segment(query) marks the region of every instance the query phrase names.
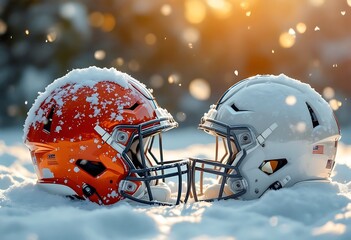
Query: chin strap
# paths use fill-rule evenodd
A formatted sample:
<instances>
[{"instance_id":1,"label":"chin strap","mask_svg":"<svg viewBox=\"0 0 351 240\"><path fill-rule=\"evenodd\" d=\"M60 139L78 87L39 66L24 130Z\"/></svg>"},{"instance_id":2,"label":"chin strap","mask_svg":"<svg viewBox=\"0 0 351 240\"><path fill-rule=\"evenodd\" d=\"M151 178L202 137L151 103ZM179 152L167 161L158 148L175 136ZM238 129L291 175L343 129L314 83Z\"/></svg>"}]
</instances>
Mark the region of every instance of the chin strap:
<instances>
[{"instance_id":1,"label":"chin strap","mask_svg":"<svg viewBox=\"0 0 351 240\"><path fill-rule=\"evenodd\" d=\"M83 193L85 197L89 199L90 201L98 203L100 205L104 204L103 203L103 200L96 190L95 188L88 184L84 183L83 182L82 189Z\"/></svg>"}]
</instances>

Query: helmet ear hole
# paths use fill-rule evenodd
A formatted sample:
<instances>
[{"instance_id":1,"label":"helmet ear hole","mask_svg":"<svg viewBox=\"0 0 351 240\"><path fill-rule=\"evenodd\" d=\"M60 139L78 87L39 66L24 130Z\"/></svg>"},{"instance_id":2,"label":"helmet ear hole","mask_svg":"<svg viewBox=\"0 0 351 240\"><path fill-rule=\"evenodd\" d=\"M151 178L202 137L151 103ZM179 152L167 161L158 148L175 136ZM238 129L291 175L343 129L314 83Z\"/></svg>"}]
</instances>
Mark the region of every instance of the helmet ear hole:
<instances>
[{"instance_id":1,"label":"helmet ear hole","mask_svg":"<svg viewBox=\"0 0 351 240\"><path fill-rule=\"evenodd\" d=\"M106 167L100 162L87 160L83 159L78 159L76 163L77 166L82 169L90 175L94 177L96 177L102 173L106 170Z\"/></svg>"},{"instance_id":2,"label":"helmet ear hole","mask_svg":"<svg viewBox=\"0 0 351 240\"><path fill-rule=\"evenodd\" d=\"M276 172L286 165L288 163L286 159L275 159L273 160L266 160L262 162L262 163L259 167L259 169L263 172L268 175L270 175Z\"/></svg>"}]
</instances>

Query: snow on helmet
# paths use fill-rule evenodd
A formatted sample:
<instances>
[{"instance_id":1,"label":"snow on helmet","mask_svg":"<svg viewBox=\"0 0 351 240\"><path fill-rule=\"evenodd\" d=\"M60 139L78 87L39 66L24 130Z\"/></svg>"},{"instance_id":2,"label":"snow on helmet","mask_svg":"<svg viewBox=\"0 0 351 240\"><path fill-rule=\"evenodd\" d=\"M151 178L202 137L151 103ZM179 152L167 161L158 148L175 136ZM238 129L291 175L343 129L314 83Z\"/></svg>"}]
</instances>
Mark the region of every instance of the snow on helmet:
<instances>
[{"instance_id":1,"label":"snow on helmet","mask_svg":"<svg viewBox=\"0 0 351 240\"><path fill-rule=\"evenodd\" d=\"M269 75L251 77L236 84L229 88L219 100L216 105L212 105L210 109L201 120L199 128L210 134L216 136L216 152L213 160L192 158L192 190L195 200L208 200L233 198L247 200L258 198L269 189L278 189L284 187L289 187L301 181L318 180L325 180L329 178L334 167L338 141L340 137L340 130L333 112L327 102L313 89L309 85L281 74L277 76ZM206 180L203 176L214 176L218 176L214 183ZM199 174L200 172L200 186L195 184ZM224 146L221 150L219 144L222 139Z\"/></svg>"},{"instance_id":2,"label":"snow on helmet","mask_svg":"<svg viewBox=\"0 0 351 240\"><path fill-rule=\"evenodd\" d=\"M90 200L99 204L113 204L125 198L144 203L177 204L183 199L181 183L178 192L172 195L169 187L164 182L166 178L182 179L182 175L188 175L188 160L174 160L170 162L163 161L161 133L178 126L172 117L166 110L159 107L151 93L143 84L126 74L113 69L91 67L73 70L63 77L56 80L46 88L45 92L40 94L29 111L24 127L24 141L30 151L35 170L38 177L38 185L51 192L58 194ZM158 154L152 151L154 142L158 142L160 147Z\"/></svg>"}]
</instances>

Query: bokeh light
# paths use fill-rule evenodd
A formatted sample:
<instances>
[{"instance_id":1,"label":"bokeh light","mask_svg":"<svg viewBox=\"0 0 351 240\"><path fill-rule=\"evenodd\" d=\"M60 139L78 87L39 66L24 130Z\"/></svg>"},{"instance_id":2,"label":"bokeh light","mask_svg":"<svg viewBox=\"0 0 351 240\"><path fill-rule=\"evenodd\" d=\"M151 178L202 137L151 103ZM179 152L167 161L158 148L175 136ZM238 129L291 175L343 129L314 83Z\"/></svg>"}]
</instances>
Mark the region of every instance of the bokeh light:
<instances>
[{"instance_id":1,"label":"bokeh light","mask_svg":"<svg viewBox=\"0 0 351 240\"><path fill-rule=\"evenodd\" d=\"M179 84L180 82L180 75L176 73L171 74L168 78L168 83L171 84Z\"/></svg>"},{"instance_id":2,"label":"bokeh light","mask_svg":"<svg viewBox=\"0 0 351 240\"><path fill-rule=\"evenodd\" d=\"M162 15L167 16L169 16L172 12L172 8L169 4L165 4L163 5L162 5L160 10Z\"/></svg>"},{"instance_id":3,"label":"bokeh light","mask_svg":"<svg viewBox=\"0 0 351 240\"><path fill-rule=\"evenodd\" d=\"M113 15L111 14L105 14L103 20L102 26L101 27L104 32L109 32L113 30L116 24L116 21Z\"/></svg>"},{"instance_id":4,"label":"bokeh light","mask_svg":"<svg viewBox=\"0 0 351 240\"><path fill-rule=\"evenodd\" d=\"M199 31L195 28L191 27L186 27L182 32L182 38L185 43L195 43L199 41L200 35Z\"/></svg>"},{"instance_id":5,"label":"bokeh light","mask_svg":"<svg viewBox=\"0 0 351 240\"><path fill-rule=\"evenodd\" d=\"M287 105L292 106L296 104L297 100L295 96L291 95L290 95L286 97L285 101Z\"/></svg>"},{"instance_id":6,"label":"bokeh light","mask_svg":"<svg viewBox=\"0 0 351 240\"><path fill-rule=\"evenodd\" d=\"M296 126L296 130L301 133L304 133L305 132L307 127L305 122L298 122Z\"/></svg>"},{"instance_id":7,"label":"bokeh light","mask_svg":"<svg viewBox=\"0 0 351 240\"><path fill-rule=\"evenodd\" d=\"M89 16L90 25L94 27L101 27L103 25L104 19L104 15L100 12L92 12Z\"/></svg>"},{"instance_id":8,"label":"bokeh light","mask_svg":"<svg viewBox=\"0 0 351 240\"><path fill-rule=\"evenodd\" d=\"M206 100L210 97L211 91L211 90L210 86L206 80L199 78L192 80L189 86L189 91L191 95L195 98L199 100Z\"/></svg>"},{"instance_id":9,"label":"bokeh light","mask_svg":"<svg viewBox=\"0 0 351 240\"><path fill-rule=\"evenodd\" d=\"M124 64L124 59L121 57L119 57L114 60L114 65L119 66L123 66Z\"/></svg>"},{"instance_id":10,"label":"bokeh light","mask_svg":"<svg viewBox=\"0 0 351 240\"><path fill-rule=\"evenodd\" d=\"M198 24L202 22L205 18L207 13L206 7L203 1L199 0L186 0L185 5L185 17L188 22L194 24Z\"/></svg>"},{"instance_id":11,"label":"bokeh light","mask_svg":"<svg viewBox=\"0 0 351 240\"><path fill-rule=\"evenodd\" d=\"M342 102L339 101L335 99L331 99L329 102L330 107L335 111L336 111L342 106Z\"/></svg>"},{"instance_id":12,"label":"bokeh light","mask_svg":"<svg viewBox=\"0 0 351 240\"><path fill-rule=\"evenodd\" d=\"M279 43L281 47L286 48L290 48L294 45L296 40L296 36L295 35L290 33L290 29L289 32L284 32L280 35L279 39Z\"/></svg>"},{"instance_id":13,"label":"bokeh light","mask_svg":"<svg viewBox=\"0 0 351 240\"><path fill-rule=\"evenodd\" d=\"M155 74L151 76L150 79L150 83L151 87L156 89L161 88L164 84L164 80L162 76L158 74Z\"/></svg>"},{"instance_id":14,"label":"bokeh light","mask_svg":"<svg viewBox=\"0 0 351 240\"><path fill-rule=\"evenodd\" d=\"M306 32L307 28L306 24L302 22L301 22L296 25L296 29L298 33L302 34Z\"/></svg>"},{"instance_id":15,"label":"bokeh light","mask_svg":"<svg viewBox=\"0 0 351 240\"><path fill-rule=\"evenodd\" d=\"M140 63L135 59L133 59L128 62L128 67L131 71L136 72L140 70Z\"/></svg>"},{"instance_id":16,"label":"bokeh light","mask_svg":"<svg viewBox=\"0 0 351 240\"><path fill-rule=\"evenodd\" d=\"M145 43L148 45L153 45L155 44L157 40L156 35L152 33L147 33L149 34L145 35Z\"/></svg>"},{"instance_id":17,"label":"bokeh light","mask_svg":"<svg viewBox=\"0 0 351 240\"><path fill-rule=\"evenodd\" d=\"M180 112L176 113L176 117L175 115L177 121L182 122L184 122L186 120L187 116L184 112Z\"/></svg>"},{"instance_id":18,"label":"bokeh light","mask_svg":"<svg viewBox=\"0 0 351 240\"><path fill-rule=\"evenodd\" d=\"M103 50L97 50L96 52L95 50L94 57L96 60L101 60L105 59L106 55L106 52Z\"/></svg>"},{"instance_id":19,"label":"bokeh light","mask_svg":"<svg viewBox=\"0 0 351 240\"><path fill-rule=\"evenodd\" d=\"M0 19L0 35L5 34L7 30L7 24L3 21Z\"/></svg>"},{"instance_id":20,"label":"bokeh light","mask_svg":"<svg viewBox=\"0 0 351 240\"><path fill-rule=\"evenodd\" d=\"M335 92L333 88L329 87L325 87L323 90L323 97L328 100L334 98L335 94Z\"/></svg>"},{"instance_id":21,"label":"bokeh light","mask_svg":"<svg viewBox=\"0 0 351 240\"><path fill-rule=\"evenodd\" d=\"M58 35L57 30L55 29L50 29L48 33L47 34L47 38L48 42L53 42L57 39Z\"/></svg>"}]
</instances>

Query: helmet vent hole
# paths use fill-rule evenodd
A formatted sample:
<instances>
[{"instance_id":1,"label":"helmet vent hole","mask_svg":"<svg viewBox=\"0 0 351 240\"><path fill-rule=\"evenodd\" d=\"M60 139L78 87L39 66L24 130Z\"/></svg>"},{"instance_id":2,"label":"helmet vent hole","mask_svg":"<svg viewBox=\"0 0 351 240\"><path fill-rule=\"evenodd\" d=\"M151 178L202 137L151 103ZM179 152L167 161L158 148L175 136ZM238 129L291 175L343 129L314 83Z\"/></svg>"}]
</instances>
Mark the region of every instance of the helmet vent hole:
<instances>
[{"instance_id":1,"label":"helmet vent hole","mask_svg":"<svg viewBox=\"0 0 351 240\"><path fill-rule=\"evenodd\" d=\"M94 177L96 177L102 173L106 170L106 168L101 162L85 160L86 159L79 159L78 161L77 159L76 165L80 168L86 172L90 175Z\"/></svg>"},{"instance_id":2,"label":"helmet vent hole","mask_svg":"<svg viewBox=\"0 0 351 240\"><path fill-rule=\"evenodd\" d=\"M46 118L46 122L45 120L43 128L44 130L45 131L49 133L51 132L51 127L54 113L55 109L55 107L52 107L47 117Z\"/></svg>"},{"instance_id":3,"label":"helmet vent hole","mask_svg":"<svg viewBox=\"0 0 351 240\"><path fill-rule=\"evenodd\" d=\"M242 110L240 109L233 103L231 106L232 109L237 112L246 111L248 110Z\"/></svg>"},{"instance_id":4,"label":"helmet vent hole","mask_svg":"<svg viewBox=\"0 0 351 240\"><path fill-rule=\"evenodd\" d=\"M131 110L132 111L136 109L140 104L137 102L135 103L130 107L128 108L123 108L126 110Z\"/></svg>"},{"instance_id":5,"label":"helmet vent hole","mask_svg":"<svg viewBox=\"0 0 351 240\"><path fill-rule=\"evenodd\" d=\"M236 106L233 102L233 104L231 106L233 110L237 112L240 111Z\"/></svg>"},{"instance_id":6,"label":"helmet vent hole","mask_svg":"<svg viewBox=\"0 0 351 240\"><path fill-rule=\"evenodd\" d=\"M306 102L306 104L310 114L313 127L314 128L318 126L319 124L319 122L315 113L311 106Z\"/></svg>"}]
</instances>

